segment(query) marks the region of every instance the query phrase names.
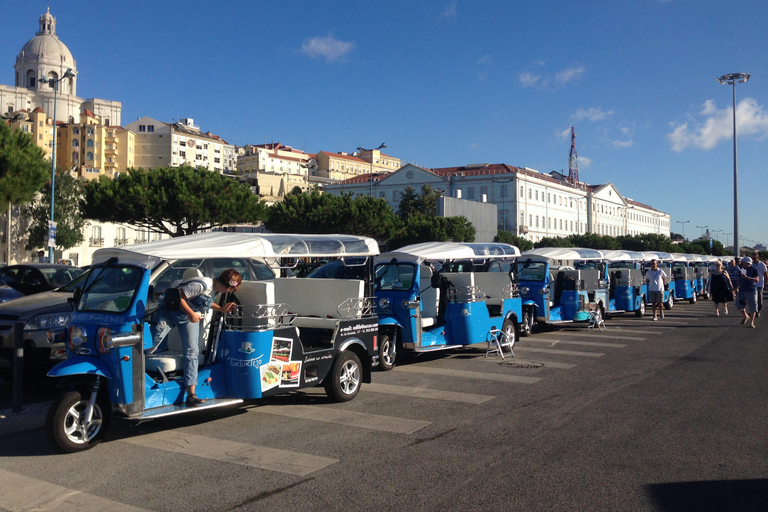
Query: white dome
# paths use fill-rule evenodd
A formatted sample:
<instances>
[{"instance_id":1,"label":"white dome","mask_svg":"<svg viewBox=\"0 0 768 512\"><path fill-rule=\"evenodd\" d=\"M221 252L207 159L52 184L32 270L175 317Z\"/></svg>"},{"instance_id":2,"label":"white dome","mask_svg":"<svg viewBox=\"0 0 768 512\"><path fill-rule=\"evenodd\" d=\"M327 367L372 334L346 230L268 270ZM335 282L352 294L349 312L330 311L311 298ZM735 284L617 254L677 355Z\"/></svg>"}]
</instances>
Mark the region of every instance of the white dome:
<instances>
[{"instance_id":1,"label":"white dome","mask_svg":"<svg viewBox=\"0 0 768 512\"><path fill-rule=\"evenodd\" d=\"M15 85L30 88L28 77L33 76L37 78L44 76L55 78L62 76L67 69L71 69L76 74L76 64L71 52L65 44L61 42L56 34L56 20L48 11L39 18L39 29L36 35L23 46L17 57L15 66L17 79ZM74 94L74 90L66 92Z\"/></svg>"}]
</instances>

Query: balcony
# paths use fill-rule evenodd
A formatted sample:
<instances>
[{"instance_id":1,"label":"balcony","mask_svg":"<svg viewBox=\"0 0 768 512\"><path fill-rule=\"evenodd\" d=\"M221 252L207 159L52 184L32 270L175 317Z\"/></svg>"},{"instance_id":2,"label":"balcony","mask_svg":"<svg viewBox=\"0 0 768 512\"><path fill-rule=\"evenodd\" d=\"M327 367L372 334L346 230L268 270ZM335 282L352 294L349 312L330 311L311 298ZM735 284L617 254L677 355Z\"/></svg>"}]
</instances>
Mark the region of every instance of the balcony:
<instances>
[{"instance_id":1,"label":"balcony","mask_svg":"<svg viewBox=\"0 0 768 512\"><path fill-rule=\"evenodd\" d=\"M126 238L115 238L114 241L114 246L118 247L119 246L123 246L128 244L128 239Z\"/></svg>"},{"instance_id":2,"label":"balcony","mask_svg":"<svg viewBox=\"0 0 768 512\"><path fill-rule=\"evenodd\" d=\"M147 241L147 239L142 237L135 237L134 240L134 244L139 244L148 242Z\"/></svg>"},{"instance_id":3,"label":"balcony","mask_svg":"<svg viewBox=\"0 0 768 512\"><path fill-rule=\"evenodd\" d=\"M98 238L90 237L89 240L89 245L95 247L103 247L104 245L104 238L102 237Z\"/></svg>"}]
</instances>

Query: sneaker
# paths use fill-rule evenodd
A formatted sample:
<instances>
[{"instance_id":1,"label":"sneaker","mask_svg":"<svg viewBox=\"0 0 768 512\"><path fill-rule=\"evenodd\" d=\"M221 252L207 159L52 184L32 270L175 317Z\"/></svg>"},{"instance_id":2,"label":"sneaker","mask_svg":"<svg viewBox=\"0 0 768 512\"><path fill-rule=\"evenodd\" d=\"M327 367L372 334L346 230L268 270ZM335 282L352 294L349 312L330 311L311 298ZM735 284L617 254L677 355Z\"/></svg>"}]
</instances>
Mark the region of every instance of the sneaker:
<instances>
[{"instance_id":1,"label":"sneaker","mask_svg":"<svg viewBox=\"0 0 768 512\"><path fill-rule=\"evenodd\" d=\"M728 315L728 311L729 310L725 309L724 314L727 315Z\"/></svg>"},{"instance_id":2,"label":"sneaker","mask_svg":"<svg viewBox=\"0 0 768 512\"><path fill-rule=\"evenodd\" d=\"M198 398L196 395L192 394L193 395L188 396L186 402L187 404L194 405L205 403L205 401L207 400Z\"/></svg>"},{"instance_id":3,"label":"sneaker","mask_svg":"<svg viewBox=\"0 0 768 512\"><path fill-rule=\"evenodd\" d=\"M741 323L743 325L744 325L748 322L748 318L744 318Z\"/></svg>"},{"instance_id":4,"label":"sneaker","mask_svg":"<svg viewBox=\"0 0 768 512\"><path fill-rule=\"evenodd\" d=\"M662 318L663 320L665 316L663 310L660 313L661 320Z\"/></svg>"},{"instance_id":5,"label":"sneaker","mask_svg":"<svg viewBox=\"0 0 768 512\"><path fill-rule=\"evenodd\" d=\"M653 321L657 321L659 319L657 317L653 317Z\"/></svg>"},{"instance_id":6,"label":"sneaker","mask_svg":"<svg viewBox=\"0 0 768 512\"><path fill-rule=\"evenodd\" d=\"M716 312L716 316L718 316L719 318L720 314L719 310L717 311Z\"/></svg>"},{"instance_id":7,"label":"sneaker","mask_svg":"<svg viewBox=\"0 0 768 512\"><path fill-rule=\"evenodd\" d=\"M750 326L751 328L755 328L756 327L755 324L751 324Z\"/></svg>"}]
</instances>

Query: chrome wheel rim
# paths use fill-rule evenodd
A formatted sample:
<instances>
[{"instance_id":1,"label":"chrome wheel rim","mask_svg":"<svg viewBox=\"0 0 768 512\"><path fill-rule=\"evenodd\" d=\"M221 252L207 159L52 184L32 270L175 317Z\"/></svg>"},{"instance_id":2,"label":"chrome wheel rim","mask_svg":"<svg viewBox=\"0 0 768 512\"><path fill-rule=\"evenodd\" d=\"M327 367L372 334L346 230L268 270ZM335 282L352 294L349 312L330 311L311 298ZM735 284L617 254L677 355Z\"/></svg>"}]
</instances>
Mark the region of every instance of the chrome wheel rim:
<instances>
[{"instance_id":1,"label":"chrome wheel rim","mask_svg":"<svg viewBox=\"0 0 768 512\"><path fill-rule=\"evenodd\" d=\"M101 409L95 405L93 411L93 416L91 420L87 425L84 421L85 410L88 404L88 401L80 401L72 406L65 414L63 429L64 434L70 442L77 444L84 444L90 442L100 431L102 423Z\"/></svg>"},{"instance_id":2,"label":"chrome wheel rim","mask_svg":"<svg viewBox=\"0 0 768 512\"><path fill-rule=\"evenodd\" d=\"M343 365L339 377L339 382L341 390L347 395L352 394L356 391L360 384L360 367L352 360L348 360Z\"/></svg>"}]
</instances>

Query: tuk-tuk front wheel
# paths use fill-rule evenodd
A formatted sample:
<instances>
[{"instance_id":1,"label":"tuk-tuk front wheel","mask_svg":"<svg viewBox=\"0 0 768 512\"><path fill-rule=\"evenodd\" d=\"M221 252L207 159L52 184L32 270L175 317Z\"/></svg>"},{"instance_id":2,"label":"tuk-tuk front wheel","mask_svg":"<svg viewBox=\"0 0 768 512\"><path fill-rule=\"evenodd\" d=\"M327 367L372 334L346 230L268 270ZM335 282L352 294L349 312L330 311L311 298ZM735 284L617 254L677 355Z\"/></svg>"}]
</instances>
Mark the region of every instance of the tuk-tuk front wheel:
<instances>
[{"instance_id":1,"label":"tuk-tuk front wheel","mask_svg":"<svg viewBox=\"0 0 768 512\"><path fill-rule=\"evenodd\" d=\"M502 332L506 335L506 340L510 345L510 351L512 351L517 340L518 329L514 322L510 319L505 319L502 328Z\"/></svg>"},{"instance_id":2,"label":"tuk-tuk front wheel","mask_svg":"<svg viewBox=\"0 0 768 512\"><path fill-rule=\"evenodd\" d=\"M689 303L691 304L695 304L697 301L697 295L695 291L694 292L690 299L689 298Z\"/></svg>"},{"instance_id":3,"label":"tuk-tuk front wheel","mask_svg":"<svg viewBox=\"0 0 768 512\"><path fill-rule=\"evenodd\" d=\"M669 310L673 308L674 304L674 296L670 294L668 301L663 304L664 308L667 310Z\"/></svg>"},{"instance_id":4,"label":"tuk-tuk front wheel","mask_svg":"<svg viewBox=\"0 0 768 512\"><path fill-rule=\"evenodd\" d=\"M109 409L98 399L94 405L91 420L86 423L85 418L85 413L89 400L89 395L76 391L70 391L61 395L52 403L46 418L46 433L50 442L64 452L72 453L87 450L98 444L103 438L109 426L111 416Z\"/></svg>"},{"instance_id":5,"label":"tuk-tuk front wheel","mask_svg":"<svg viewBox=\"0 0 768 512\"><path fill-rule=\"evenodd\" d=\"M645 296L642 296L640 301L639 308L635 310L635 315L638 317L643 317L646 311L646 305L645 300L646 300Z\"/></svg>"},{"instance_id":6,"label":"tuk-tuk front wheel","mask_svg":"<svg viewBox=\"0 0 768 512\"><path fill-rule=\"evenodd\" d=\"M362 367L359 357L354 352L348 351L343 351L337 356L330 373L325 380L325 389L328 397L337 402L343 402L352 400L358 393L361 387Z\"/></svg>"},{"instance_id":7,"label":"tuk-tuk front wheel","mask_svg":"<svg viewBox=\"0 0 768 512\"><path fill-rule=\"evenodd\" d=\"M384 371L390 370L395 367L397 351L396 350L396 345L389 333L383 333L379 338L378 354L379 356L379 367Z\"/></svg>"},{"instance_id":8,"label":"tuk-tuk front wheel","mask_svg":"<svg viewBox=\"0 0 768 512\"><path fill-rule=\"evenodd\" d=\"M527 337L532 334L534 322L535 320L533 312L529 309L523 310L520 334L521 337Z\"/></svg>"}]
</instances>

